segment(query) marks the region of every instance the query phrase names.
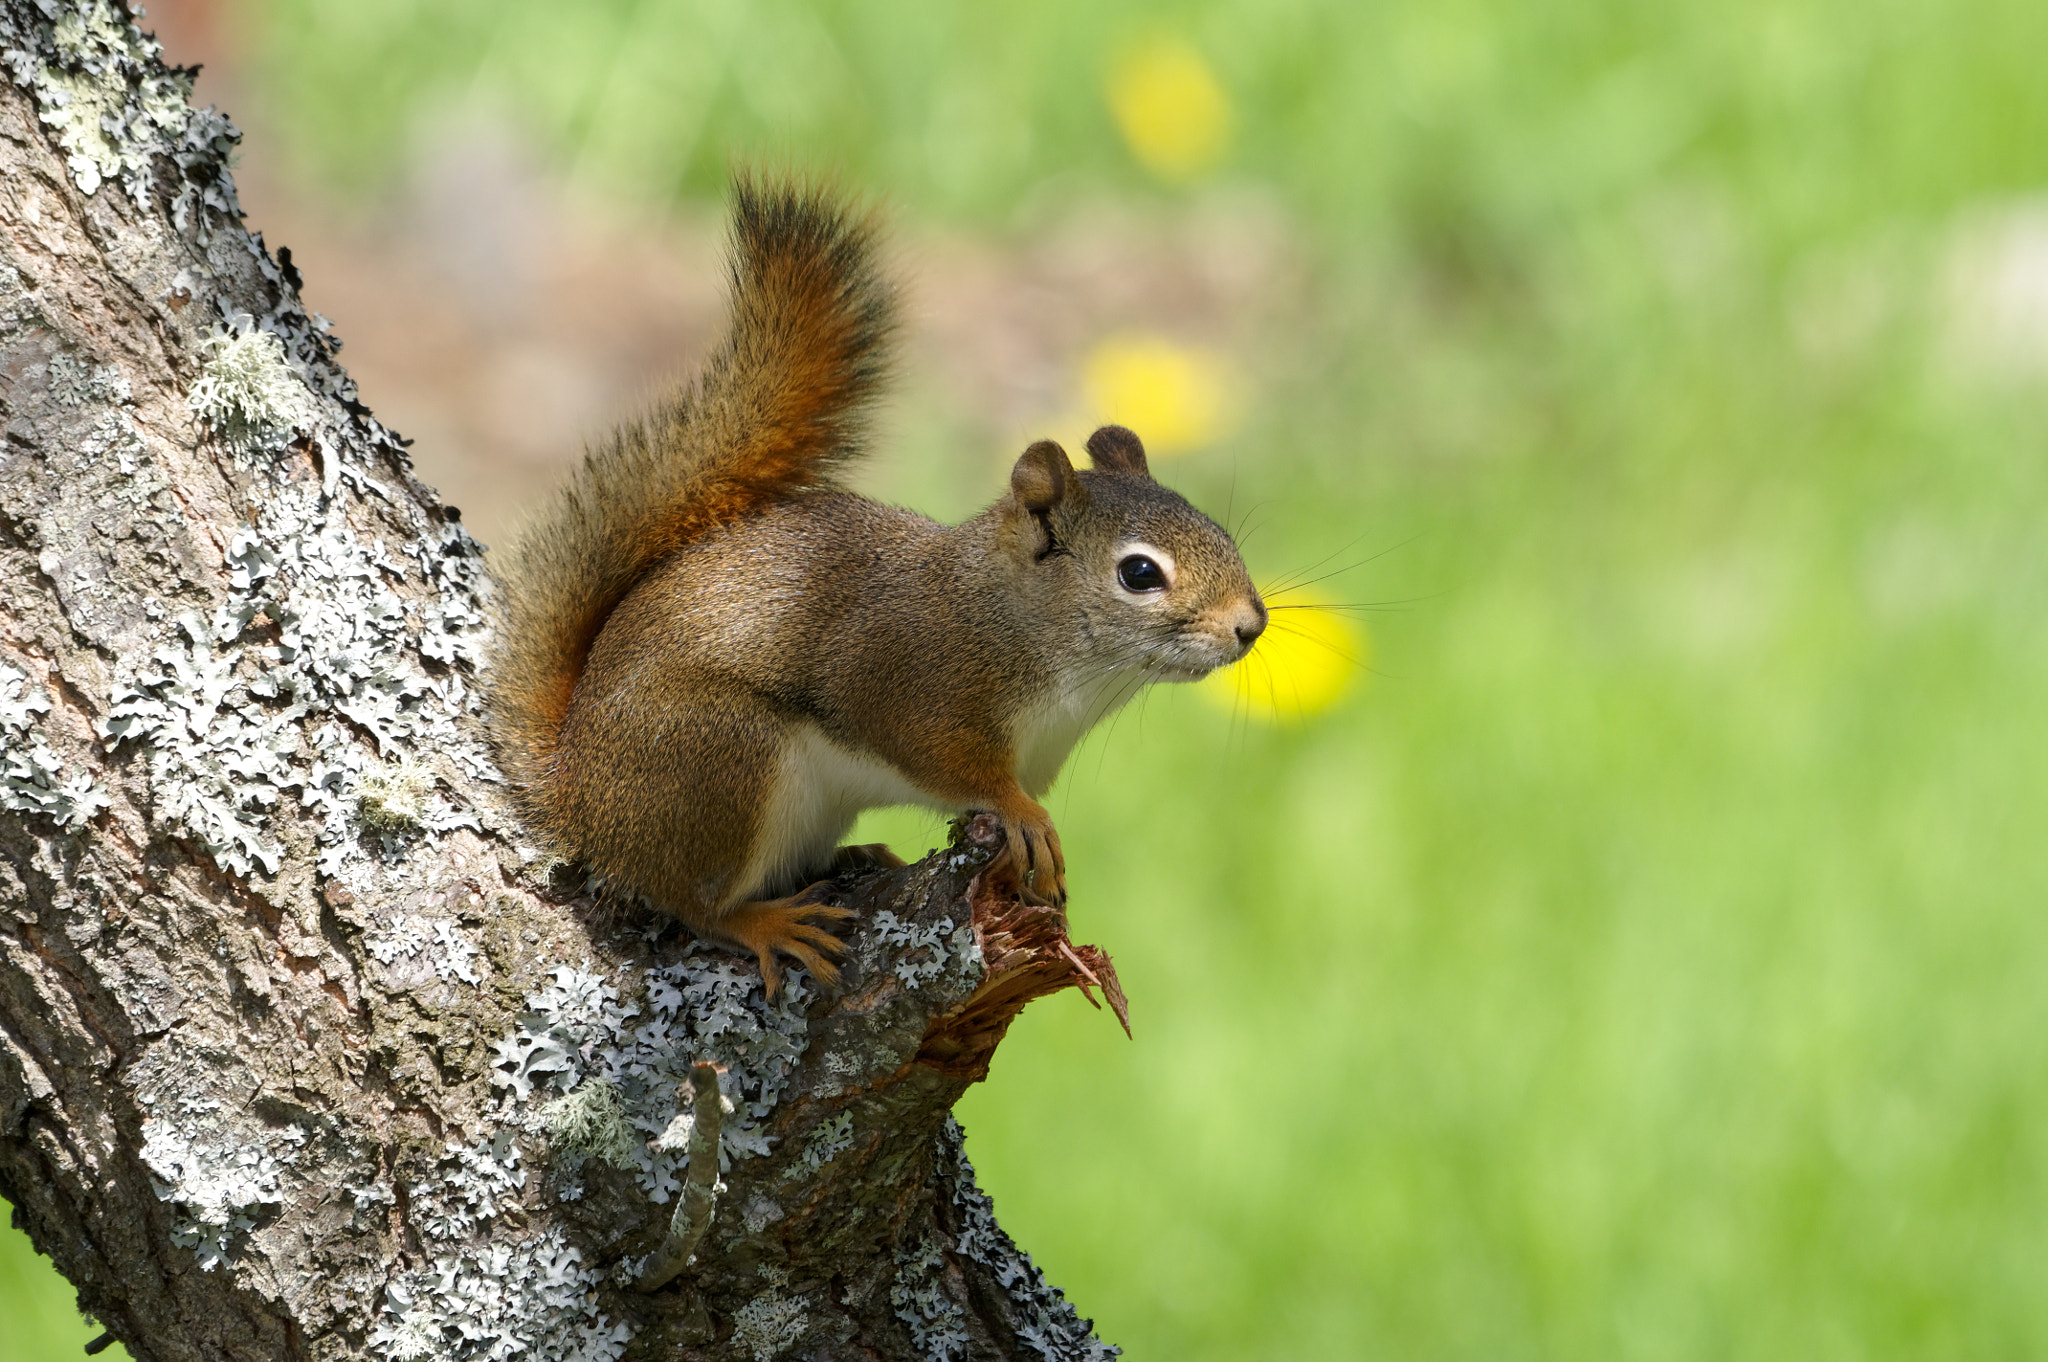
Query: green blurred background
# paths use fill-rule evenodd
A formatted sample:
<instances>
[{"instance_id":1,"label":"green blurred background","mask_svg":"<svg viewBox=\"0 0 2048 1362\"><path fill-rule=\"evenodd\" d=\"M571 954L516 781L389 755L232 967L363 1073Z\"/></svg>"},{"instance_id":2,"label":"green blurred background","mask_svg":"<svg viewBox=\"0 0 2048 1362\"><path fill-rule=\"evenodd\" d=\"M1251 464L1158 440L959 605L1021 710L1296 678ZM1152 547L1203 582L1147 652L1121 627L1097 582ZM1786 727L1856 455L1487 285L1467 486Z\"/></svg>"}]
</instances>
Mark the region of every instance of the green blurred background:
<instances>
[{"instance_id":1,"label":"green blurred background","mask_svg":"<svg viewBox=\"0 0 2048 1362\"><path fill-rule=\"evenodd\" d=\"M939 515L985 500L1033 427L1083 431L1091 405L1199 400L1090 390L1103 338L1136 333L1196 355L1194 389L1230 389L1160 476L1252 532L1246 554L1262 579L1350 569L1311 589L1327 602L1396 604L1326 616L1335 682L1297 647L1260 684L1310 697L1277 716L1185 690L1158 693L1081 751L1051 803L1069 849L1075 934L1112 950L1132 999L1135 1042L1071 994L1035 1005L959 1113L1005 1224L1108 1339L1139 1359L2035 1359L2048 1351L2048 538L2048 78L2048 6L2029 0L1121 4L754 0L255 0L158 8L175 56L217 64L200 85L247 129L251 225L294 224L314 301L355 240L403 238L442 127L487 124L516 147L533 203L565 202L705 273L728 159L829 167L888 201L933 325L990 339L997 410L914 357L872 486ZM68 1291L15 1233L0 1246L1 1360L74 1356ZM421 467L462 505L489 492L421 436ZM1041 324L1052 338L1011 366L1000 338ZM565 420L594 429L618 395L596 389ZM934 831L914 816L869 820L901 845ZM344 338L381 324L333 305Z\"/></svg>"}]
</instances>

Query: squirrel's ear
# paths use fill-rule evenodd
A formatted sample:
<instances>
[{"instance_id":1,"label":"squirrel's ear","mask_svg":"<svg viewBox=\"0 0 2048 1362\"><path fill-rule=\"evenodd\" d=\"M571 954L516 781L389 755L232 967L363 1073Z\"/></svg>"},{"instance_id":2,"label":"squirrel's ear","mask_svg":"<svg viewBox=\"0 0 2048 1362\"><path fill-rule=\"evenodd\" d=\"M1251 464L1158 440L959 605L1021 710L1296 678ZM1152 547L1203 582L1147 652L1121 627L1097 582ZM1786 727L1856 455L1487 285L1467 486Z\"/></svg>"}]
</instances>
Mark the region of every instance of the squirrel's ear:
<instances>
[{"instance_id":1,"label":"squirrel's ear","mask_svg":"<svg viewBox=\"0 0 2048 1362\"><path fill-rule=\"evenodd\" d=\"M1149 471L1142 443L1133 431L1120 425L1106 425L1096 430L1085 443L1095 468L1110 472L1150 478Z\"/></svg>"},{"instance_id":2,"label":"squirrel's ear","mask_svg":"<svg viewBox=\"0 0 2048 1362\"><path fill-rule=\"evenodd\" d=\"M1011 477L1012 490L1019 503L1031 514L1043 513L1079 492L1081 488L1067 455L1060 445L1050 440L1041 440L1028 447L1014 466Z\"/></svg>"}]
</instances>

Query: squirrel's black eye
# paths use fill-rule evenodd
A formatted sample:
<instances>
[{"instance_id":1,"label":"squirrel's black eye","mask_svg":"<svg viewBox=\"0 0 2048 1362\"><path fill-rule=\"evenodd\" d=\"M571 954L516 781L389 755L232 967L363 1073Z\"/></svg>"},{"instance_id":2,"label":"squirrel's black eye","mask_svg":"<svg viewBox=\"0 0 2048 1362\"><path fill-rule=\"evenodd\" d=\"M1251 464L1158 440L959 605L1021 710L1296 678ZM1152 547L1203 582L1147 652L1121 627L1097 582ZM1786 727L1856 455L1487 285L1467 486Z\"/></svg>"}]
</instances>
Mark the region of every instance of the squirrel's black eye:
<instances>
[{"instance_id":1,"label":"squirrel's black eye","mask_svg":"<svg viewBox=\"0 0 2048 1362\"><path fill-rule=\"evenodd\" d=\"M1168 584L1164 571L1156 561L1142 554L1133 554L1121 560L1117 569L1118 580L1126 590L1136 593L1164 590Z\"/></svg>"}]
</instances>

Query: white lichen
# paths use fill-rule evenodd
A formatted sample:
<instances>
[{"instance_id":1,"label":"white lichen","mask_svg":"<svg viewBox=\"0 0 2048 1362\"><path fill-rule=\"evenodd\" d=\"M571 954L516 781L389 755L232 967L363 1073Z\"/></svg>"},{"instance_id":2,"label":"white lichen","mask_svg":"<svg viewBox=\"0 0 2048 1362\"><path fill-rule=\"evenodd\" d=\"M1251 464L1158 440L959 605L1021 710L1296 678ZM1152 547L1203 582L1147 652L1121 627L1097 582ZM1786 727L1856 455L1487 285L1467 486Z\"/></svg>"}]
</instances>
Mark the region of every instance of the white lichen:
<instances>
[{"instance_id":1,"label":"white lichen","mask_svg":"<svg viewBox=\"0 0 2048 1362\"><path fill-rule=\"evenodd\" d=\"M429 814L429 802L434 789L434 779L428 767L408 754L396 760L364 771L356 783L357 816L365 827L380 832L415 830L423 826Z\"/></svg>"},{"instance_id":2,"label":"white lichen","mask_svg":"<svg viewBox=\"0 0 2048 1362\"><path fill-rule=\"evenodd\" d=\"M345 495L394 497L362 471L375 458L398 454L397 440L354 404L355 385L335 363L327 322L305 311L285 270L239 227L239 211L226 161L238 134L216 112L189 108L190 76L162 69L158 49L111 0L0 8L0 60L17 85L30 89L83 194L117 179L135 203L168 194L174 223L222 256L216 269L182 271L174 288L222 315L188 399L193 409L245 455L302 434L321 474L308 480L298 459L244 460L260 516L233 536L224 564L230 590L214 610L169 622L163 635L123 656L101 735L110 745L146 748L151 794L165 820L236 874L276 871L280 851L267 826L292 792L319 817L320 870L330 875L393 850L376 837L358 844L361 773L429 747L473 778L496 778L470 727L481 701L462 674L479 664L488 626L480 548L451 520L416 511L417 537L394 545L360 541L348 524ZM128 382L113 366L64 352L50 357L47 390L59 408L105 406L71 450L86 465L116 471L115 499L146 506L168 488L123 406L133 400ZM215 288L240 272L227 258L242 250L272 293L263 316L237 310ZM0 278L0 303L9 322L32 321L42 307L12 266ZM414 826L430 836L476 821L436 794L415 811ZM25 746L14 779L41 790L53 777ZM146 599L142 616L160 620L175 612ZM393 588L409 577L418 588L410 601Z\"/></svg>"},{"instance_id":3,"label":"white lichen","mask_svg":"<svg viewBox=\"0 0 2048 1362\"><path fill-rule=\"evenodd\" d=\"M35 717L51 710L48 693L29 685L27 673L0 662L0 810L46 816L68 831L78 831L110 803L110 797L90 773L80 772L66 777L62 761L34 729Z\"/></svg>"},{"instance_id":4,"label":"white lichen","mask_svg":"<svg viewBox=\"0 0 2048 1362\"><path fill-rule=\"evenodd\" d=\"M686 1150L695 1130L696 1116L694 1110L688 1107L678 1111L659 1135L649 1144L652 1149L662 1152ZM736 1109L732 1100L720 1092L720 1107L723 1115L731 1115Z\"/></svg>"},{"instance_id":5,"label":"white lichen","mask_svg":"<svg viewBox=\"0 0 2048 1362\"><path fill-rule=\"evenodd\" d=\"M60 352L51 357L49 364L48 388L51 399L61 407L79 407L91 402L129 403L132 399L132 388L127 379L111 366L89 364L68 353Z\"/></svg>"},{"instance_id":6,"label":"white lichen","mask_svg":"<svg viewBox=\"0 0 2048 1362\"><path fill-rule=\"evenodd\" d=\"M244 686L235 672L240 653L215 654L207 625L190 611L179 618L185 641L164 644L115 691L113 704L97 729L111 749L132 741L147 747L152 788L160 800L159 815L167 824L196 838L221 865L244 876L257 867L274 874L280 864L278 849L263 836L264 815L300 777L289 760L301 744L295 722L304 711L295 705L272 713L233 694Z\"/></svg>"},{"instance_id":7,"label":"white lichen","mask_svg":"<svg viewBox=\"0 0 2048 1362\"><path fill-rule=\"evenodd\" d=\"M348 1193L358 1210L368 1210L395 1205L396 1197L394 1189L388 1184L380 1180L374 1180L370 1183L361 1185L349 1184L344 1185L344 1191Z\"/></svg>"},{"instance_id":8,"label":"white lichen","mask_svg":"<svg viewBox=\"0 0 2048 1362\"><path fill-rule=\"evenodd\" d=\"M195 1251L202 1269L211 1271L227 1260L234 1237L254 1229L264 1208L284 1201L280 1178L306 1134L297 1126L252 1137L217 1125L210 1128L194 1119L218 1103L203 1101L184 1103L177 1118L155 1116L144 1121L141 1159L149 1170L156 1195L174 1208L172 1242Z\"/></svg>"},{"instance_id":9,"label":"white lichen","mask_svg":"<svg viewBox=\"0 0 2048 1362\"><path fill-rule=\"evenodd\" d=\"M40 118L63 152L74 184L83 195L94 195L107 181L118 181L134 201L145 202L154 188L159 160L168 160L178 173L170 214L181 229L199 219L203 235L208 222L239 217L232 184L225 176L206 172L223 163L240 135L216 110L190 107L192 75L162 66L160 46L137 27L114 0L81 0L64 8L37 6L51 23L39 32L25 32L12 6L0 19L0 53L16 85L34 90Z\"/></svg>"},{"instance_id":10,"label":"white lichen","mask_svg":"<svg viewBox=\"0 0 2048 1362\"><path fill-rule=\"evenodd\" d=\"M804 1008L811 997L802 971L792 971L776 1004L766 1002L759 971L716 950L694 948L681 963L644 973L644 997L626 1002L605 978L567 965L553 970L550 984L531 996L512 1033L495 1043L492 1083L505 1090L505 1111L516 1120L536 1123L539 1109L594 1076L616 1085L628 1124L636 1133L634 1157L642 1188L663 1205L680 1190L679 1174L687 1164L686 1143L648 1143L670 1131L678 1110L677 1096L695 1061L722 1064L721 1089L733 1115L721 1125L720 1163L770 1153L764 1123L780 1100L806 1040Z\"/></svg>"},{"instance_id":11,"label":"white lichen","mask_svg":"<svg viewBox=\"0 0 2048 1362\"><path fill-rule=\"evenodd\" d=\"M951 1204L953 1222L961 1227L954 1237L953 1252L988 1271L1007 1294L1019 1340L1049 1362L1107 1362L1121 1355L1121 1350L1094 1337L1092 1320L1081 1318L1059 1289L1051 1286L1027 1254L1020 1250L995 1220L992 1202L978 1187L964 1148L964 1134L949 1114L935 1143L936 1193ZM928 1258L921 1247L918 1264L928 1265Z\"/></svg>"},{"instance_id":12,"label":"white lichen","mask_svg":"<svg viewBox=\"0 0 2048 1362\"><path fill-rule=\"evenodd\" d=\"M481 951L452 923L443 919L425 918L402 912L395 915L389 923L366 934L363 948L379 963L387 966L416 957L423 948L434 946L429 958L434 975L442 980L455 979L473 985L481 982L477 962Z\"/></svg>"},{"instance_id":13,"label":"white lichen","mask_svg":"<svg viewBox=\"0 0 2048 1362\"><path fill-rule=\"evenodd\" d=\"M300 482L275 489L256 524L233 536L224 556L231 592L209 619L188 611L176 620L182 636L118 671L113 702L98 731L110 746L142 746L164 815L234 873L276 872L280 852L265 830L269 817L289 791L322 818L320 869L334 875L354 856L399 854L401 847L359 845L365 779L375 803L382 788L398 798L386 761L356 736L365 732L397 762L429 743L473 776L494 775L468 727L482 704L457 670L429 677L416 660L430 634L439 650L473 666L482 647L484 588L473 541L430 529L410 555L440 598L434 606L414 610L387 584L416 570L378 544L362 542L319 487ZM405 805L418 832L434 835L477 825L475 816L431 790ZM270 641L241 642L259 619L272 627Z\"/></svg>"},{"instance_id":14,"label":"white lichen","mask_svg":"<svg viewBox=\"0 0 2048 1362\"><path fill-rule=\"evenodd\" d=\"M53 64L41 72L43 91L41 121L53 130L81 193L93 195L105 179L147 172L141 157L150 143L182 134L189 114L189 87L173 77L131 85L121 72L96 59L103 53L142 47L118 7L104 0L91 1L57 15L53 34L60 54L78 63L74 70Z\"/></svg>"},{"instance_id":15,"label":"white lichen","mask_svg":"<svg viewBox=\"0 0 2048 1362\"><path fill-rule=\"evenodd\" d=\"M621 1169L637 1167L636 1145L642 1140L626 1120L624 1102L616 1085L602 1076L592 1076L569 1093L545 1104L539 1111L540 1120L557 1152L567 1155L570 1167L579 1166L583 1159L594 1159Z\"/></svg>"},{"instance_id":16,"label":"white lichen","mask_svg":"<svg viewBox=\"0 0 2048 1362\"><path fill-rule=\"evenodd\" d=\"M429 1312L409 1312L394 1325L380 1325L381 1335L373 1331L372 1342L384 1345L388 1357L403 1362L438 1357L443 1347L443 1329L436 1324Z\"/></svg>"},{"instance_id":17,"label":"white lichen","mask_svg":"<svg viewBox=\"0 0 2048 1362\"><path fill-rule=\"evenodd\" d=\"M895 1316L906 1324L915 1347L930 1362L955 1362L966 1357L969 1343L965 1312L946 1290L943 1282L944 1256L936 1241L929 1237L896 1254L897 1272L890 1289L890 1300Z\"/></svg>"},{"instance_id":18,"label":"white lichen","mask_svg":"<svg viewBox=\"0 0 2048 1362\"><path fill-rule=\"evenodd\" d=\"M807 1141L799 1159L786 1176L793 1177L814 1174L853 1144L852 1117L847 1113L842 1113L817 1125Z\"/></svg>"},{"instance_id":19,"label":"white lichen","mask_svg":"<svg viewBox=\"0 0 2048 1362\"><path fill-rule=\"evenodd\" d=\"M444 980L453 978L472 985L480 984L480 977L476 963L480 954L478 948L465 937L454 924L444 920L434 920L431 928L437 947L434 958L434 967L437 977Z\"/></svg>"},{"instance_id":20,"label":"white lichen","mask_svg":"<svg viewBox=\"0 0 2048 1362\"><path fill-rule=\"evenodd\" d=\"M734 1314L734 1343L749 1351L755 1362L771 1362L801 1339L807 1329L807 1309L802 1299L786 1296L772 1286Z\"/></svg>"},{"instance_id":21,"label":"white lichen","mask_svg":"<svg viewBox=\"0 0 2048 1362\"><path fill-rule=\"evenodd\" d=\"M390 965L400 960L412 958L429 941L430 934L424 921L410 914L400 913L387 926L364 936L364 949L381 964Z\"/></svg>"},{"instance_id":22,"label":"white lichen","mask_svg":"<svg viewBox=\"0 0 2048 1362\"><path fill-rule=\"evenodd\" d=\"M550 1229L528 1240L511 1242L497 1236L484 1245L466 1245L441 1254L427 1271L404 1273L386 1288L384 1313L369 1335L369 1343L389 1359L437 1358L463 1362L617 1362L633 1332L625 1322L614 1323L594 1309L591 1298L604 1281L601 1274L583 1267L579 1250L567 1244L560 1229Z\"/></svg>"},{"instance_id":23,"label":"white lichen","mask_svg":"<svg viewBox=\"0 0 2048 1362\"><path fill-rule=\"evenodd\" d=\"M650 1148L660 1152L686 1150L695 1126L695 1117L693 1112L685 1110L677 1112L660 1134L650 1142Z\"/></svg>"},{"instance_id":24,"label":"white lichen","mask_svg":"<svg viewBox=\"0 0 2048 1362\"><path fill-rule=\"evenodd\" d=\"M431 1268L401 1273L386 1286L382 1313L368 1340L386 1359L443 1358L458 1362L507 1362L514 1357L539 1362L615 1362L632 1336L630 1325L610 1322L593 1304L603 1275L582 1265L580 1251L567 1244L559 1227L522 1240L510 1237L504 1214L515 1206L528 1179L514 1132L502 1129L488 1139L472 1143L451 1139L431 1175L408 1183L405 1201L411 1222L435 1257Z\"/></svg>"},{"instance_id":25,"label":"white lichen","mask_svg":"<svg viewBox=\"0 0 2048 1362\"><path fill-rule=\"evenodd\" d=\"M456 1138L448 1141L435 1176L408 1184L408 1198L416 1223L435 1239L463 1239L479 1224L498 1215L502 1205L510 1201L527 1181L520 1149L511 1130L499 1130L491 1139L469 1145Z\"/></svg>"},{"instance_id":26,"label":"white lichen","mask_svg":"<svg viewBox=\"0 0 2048 1362\"><path fill-rule=\"evenodd\" d=\"M899 948L894 973L906 986L914 989L942 977L956 960L966 969L979 970L981 958L970 927L957 931L950 917L924 927L902 919L887 909L874 915L874 928L883 944Z\"/></svg>"},{"instance_id":27,"label":"white lichen","mask_svg":"<svg viewBox=\"0 0 2048 1362\"><path fill-rule=\"evenodd\" d=\"M280 336L258 328L253 318L241 313L228 328L208 340L206 364L186 397L192 412L204 418L230 449L242 454L281 447L297 429L310 429L314 423L311 394L298 371L291 364Z\"/></svg>"}]
</instances>

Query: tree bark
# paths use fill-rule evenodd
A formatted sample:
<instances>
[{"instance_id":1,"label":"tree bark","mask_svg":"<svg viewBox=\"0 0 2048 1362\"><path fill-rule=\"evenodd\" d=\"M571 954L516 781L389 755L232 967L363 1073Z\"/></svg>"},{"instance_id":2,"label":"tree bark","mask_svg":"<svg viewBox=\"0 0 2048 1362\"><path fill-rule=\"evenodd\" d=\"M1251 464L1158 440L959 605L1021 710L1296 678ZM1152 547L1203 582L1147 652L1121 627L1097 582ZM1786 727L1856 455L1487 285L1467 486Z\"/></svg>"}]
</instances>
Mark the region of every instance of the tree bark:
<instances>
[{"instance_id":1,"label":"tree bark","mask_svg":"<svg viewBox=\"0 0 2048 1362\"><path fill-rule=\"evenodd\" d=\"M1123 1011L1109 959L981 873L1000 837L986 815L958 824L950 847L911 868L842 880L839 899L861 911L840 989L825 994L799 971L771 1005L751 964L640 910L596 903L577 875L523 846L483 739L480 697L493 593L482 548L412 475L401 442L373 418L335 358L339 345L301 305L290 259L243 229L226 158L239 134L218 114L189 107L190 85L114 0L0 0L0 218L0 927L0 1196L136 1359L1095 1358L1113 1355L996 1226L948 1112L1031 997L1093 983Z\"/></svg>"}]
</instances>

